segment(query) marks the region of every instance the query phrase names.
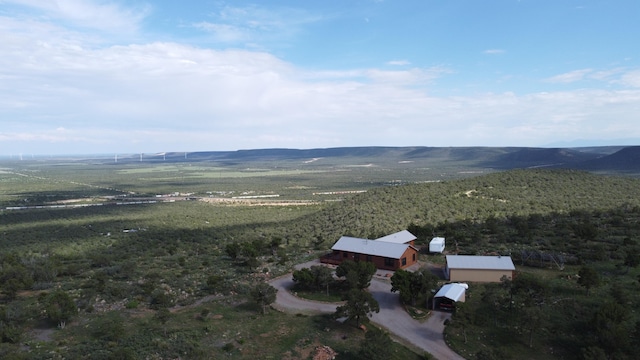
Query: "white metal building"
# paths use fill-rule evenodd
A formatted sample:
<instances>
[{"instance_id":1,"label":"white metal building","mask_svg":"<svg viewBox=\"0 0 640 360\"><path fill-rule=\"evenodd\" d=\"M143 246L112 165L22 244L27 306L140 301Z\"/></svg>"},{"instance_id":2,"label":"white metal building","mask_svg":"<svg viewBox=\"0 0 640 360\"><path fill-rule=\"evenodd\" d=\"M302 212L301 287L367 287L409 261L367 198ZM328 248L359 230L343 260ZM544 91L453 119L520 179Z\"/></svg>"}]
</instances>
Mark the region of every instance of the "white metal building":
<instances>
[{"instance_id":1,"label":"white metal building","mask_svg":"<svg viewBox=\"0 0 640 360\"><path fill-rule=\"evenodd\" d=\"M450 281L473 282L500 282L503 275L508 279L512 279L515 271L515 267L510 256L484 256L462 255L447 255L446 260L445 275Z\"/></svg>"},{"instance_id":2,"label":"white metal building","mask_svg":"<svg viewBox=\"0 0 640 360\"><path fill-rule=\"evenodd\" d=\"M430 241L429 246L429 251L432 253L441 253L444 251L445 247L445 238L441 237L435 237Z\"/></svg>"}]
</instances>

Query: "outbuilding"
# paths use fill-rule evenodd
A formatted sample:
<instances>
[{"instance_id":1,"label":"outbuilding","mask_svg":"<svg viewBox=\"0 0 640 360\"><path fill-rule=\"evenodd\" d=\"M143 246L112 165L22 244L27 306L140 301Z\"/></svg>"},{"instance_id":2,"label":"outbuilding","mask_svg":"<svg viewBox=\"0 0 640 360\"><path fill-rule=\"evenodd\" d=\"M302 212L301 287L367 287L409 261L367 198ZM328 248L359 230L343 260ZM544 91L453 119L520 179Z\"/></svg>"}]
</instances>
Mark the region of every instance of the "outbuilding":
<instances>
[{"instance_id":1,"label":"outbuilding","mask_svg":"<svg viewBox=\"0 0 640 360\"><path fill-rule=\"evenodd\" d=\"M429 252L434 253L441 253L444 251L445 247L445 238L441 237L435 237L430 241L429 246Z\"/></svg>"},{"instance_id":2,"label":"outbuilding","mask_svg":"<svg viewBox=\"0 0 640 360\"><path fill-rule=\"evenodd\" d=\"M515 271L515 267L510 256L485 256L463 255L447 255L446 259L445 274L448 279L453 282L500 282L502 278L513 279Z\"/></svg>"},{"instance_id":3,"label":"outbuilding","mask_svg":"<svg viewBox=\"0 0 640 360\"><path fill-rule=\"evenodd\" d=\"M433 304L432 309L453 310L456 302L465 302L466 290L468 289L468 285L464 283L451 283L443 285L439 291L435 295L432 304Z\"/></svg>"}]
</instances>

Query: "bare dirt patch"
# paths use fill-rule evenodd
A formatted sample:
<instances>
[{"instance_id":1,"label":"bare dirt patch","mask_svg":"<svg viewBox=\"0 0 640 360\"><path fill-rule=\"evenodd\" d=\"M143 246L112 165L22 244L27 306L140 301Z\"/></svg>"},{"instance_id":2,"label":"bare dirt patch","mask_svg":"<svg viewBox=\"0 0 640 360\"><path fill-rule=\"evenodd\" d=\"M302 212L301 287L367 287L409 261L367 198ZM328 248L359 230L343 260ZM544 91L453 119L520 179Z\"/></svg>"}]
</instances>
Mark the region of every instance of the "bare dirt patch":
<instances>
[{"instance_id":1,"label":"bare dirt patch","mask_svg":"<svg viewBox=\"0 0 640 360\"><path fill-rule=\"evenodd\" d=\"M272 201L256 199L242 199L220 198L202 198L201 201L209 203L220 204L234 205L249 206L298 206L315 205L320 203L316 201L302 200L284 200Z\"/></svg>"}]
</instances>

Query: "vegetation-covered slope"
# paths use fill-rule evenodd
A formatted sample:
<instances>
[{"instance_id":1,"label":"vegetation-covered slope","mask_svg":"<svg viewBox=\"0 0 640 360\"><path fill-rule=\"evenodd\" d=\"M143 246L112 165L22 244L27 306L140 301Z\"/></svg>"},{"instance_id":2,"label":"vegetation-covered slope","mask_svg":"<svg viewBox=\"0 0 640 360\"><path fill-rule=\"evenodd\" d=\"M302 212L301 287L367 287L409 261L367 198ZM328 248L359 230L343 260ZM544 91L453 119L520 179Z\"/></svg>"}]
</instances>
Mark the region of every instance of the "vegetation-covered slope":
<instances>
[{"instance_id":1,"label":"vegetation-covered slope","mask_svg":"<svg viewBox=\"0 0 640 360\"><path fill-rule=\"evenodd\" d=\"M600 176L578 171L537 169L509 171L464 179L375 188L340 201L316 205L267 207L214 204L193 201L137 206L106 206L72 209L1 212L0 304L1 355L20 357L21 342L28 341L31 355L75 358L87 353L105 354L102 358L130 353L168 357L199 354L243 358L243 353L234 348L256 349L250 339L252 328L265 330L265 325L246 302L250 287L258 280L289 270L293 264L319 253L308 250L327 250L342 234L373 238L407 228L425 242L435 235L444 236L463 253L512 253L520 265L528 263L519 255L522 250L558 253L574 260L565 264L574 274L582 263L592 264L604 274L605 285L594 289L592 294L603 295L616 283L631 289L636 274L631 262L640 232L640 180L628 178ZM560 302L567 317L556 317L563 322L544 323L545 328L564 334L591 324L589 309L599 303L579 298L583 292L575 281L567 282L564 273L544 275L557 283L554 290L578 302ZM54 334L53 341L41 344L30 339L29 331L47 317L45 311L57 289L69 294L80 311L64 330ZM586 345L608 350L611 344L568 335L551 346L578 352ZM152 314L168 306L180 320L166 322ZM275 331L269 334L277 341L300 342L302 338ZM533 343L548 346L547 329L535 337ZM230 321L211 322L207 311L216 311ZM256 322L242 328L242 338L231 336L234 326ZM287 345L267 350L276 357L282 356ZM476 331L486 331L487 324L477 317ZM637 296L627 296L627 303L637 304ZM209 294L210 305L198 303ZM511 332L516 324L501 322ZM590 326L589 337L598 333ZM551 263L542 261L537 264L546 267ZM181 314L180 306L191 306ZM542 352L545 359L554 354ZM480 292L470 298L481 298ZM580 311L569 313L571 307Z\"/></svg>"},{"instance_id":2,"label":"vegetation-covered slope","mask_svg":"<svg viewBox=\"0 0 640 360\"><path fill-rule=\"evenodd\" d=\"M488 218L502 218L535 214L564 213L580 210L597 210L604 211L624 206L640 206L640 181L633 178L600 176L578 171L530 169L509 171L464 179L377 188L350 198L325 209L305 220L313 235L336 240L344 233L359 237L374 238L415 225L420 226L435 226L444 222L453 222L462 220L483 221Z\"/></svg>"}]
</instances>

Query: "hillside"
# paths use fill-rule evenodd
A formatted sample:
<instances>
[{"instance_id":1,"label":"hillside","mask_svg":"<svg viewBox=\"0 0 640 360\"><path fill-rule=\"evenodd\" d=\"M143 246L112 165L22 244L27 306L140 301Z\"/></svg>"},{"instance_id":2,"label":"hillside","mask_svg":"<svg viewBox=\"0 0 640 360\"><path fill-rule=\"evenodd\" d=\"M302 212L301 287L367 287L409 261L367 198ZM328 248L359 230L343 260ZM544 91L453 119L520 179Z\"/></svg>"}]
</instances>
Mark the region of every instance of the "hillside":
<instances>
[{"instance_id":1,"label":"hillside","mask_svg":"<svg viewBox=\"0 0 640 360\"><path fill-rule=\"evenodd\" d=\"M0 287L0 302L5 309L24 309L0 318L0 358L23 358L27 350L32 358L50 358L53 352L61 358L84 358L87 353L109 354L103 358L132 358L123 353L166 358L216 358L220 357L245 358L248 353L282 359L293 343L306 343L310 333L346 355L348 347L344 341L345 327L332 322L337 329L328 334L325 323L318 327L317 318L278 314L258 316L249 295L252 287L260 280L289 271L293 266L326 251L342 235L375 238L406 228L418 236L418 247L434 235L446 236L450 250L468 254L512 254L520 267L525 261L522 251L560 253L567 261L567 271L546 270L553 294L562 294L562 298L551 298L553 315L543 328L550 330L534 337L535 343L546 352L501 358L571 359L590 343L595 327L588 323L594 311L612 291L609 285L591 290L598 295L590 298L568 275L576 273L577 261L597 262L608 283L637 292L638 269L629 269L637 243L640 219L640 179L599 175L582 171L547 169L518 169L465 178L370 188L365 192L307 206L252 206L213 204L202 201L182 201L132 206L97 206L81 208L0 212L3 234L0 238ZM61 289L73 300L73 320L45 343L25 348L22 344L33 344L31 330L37 328L54 331L57 322L45 321L45 309L57 289ZM171 182L172 189L182 190L194 186L182 179L168 178L163 171L174 171L171 166L150 166L144 170L131 165L117 178L125 189L143 181ZM65 179L59 173L40 170L36 179L4 173L5 184L62 186L40 190L42 196L64 189L68 192L85 191L77 182L53 181L48 179ZM503 340L488 329L490 323L479 318L478 325L468 329L480 349L506 342L475 336L481 333ZM414 149L415 155L429 151L433 157L482 156L484 149ZM515 318L509 313L483 308L481 287L475 287L469 298L474 314L503 314L505 320ZM510 331L509 338L521 343L520 325L499 319ZM243 184L260 190L270 180L260 175ZM324 183L327 178L312 174L302 174L310 185ZM507 355L530 350L515 343L502 349ZM93 184L111 168L92 175L83 174L82 180ZM466 343L454 331L450 338L458 341L458 349L465 349ZM627 296L629 308L637 308L638 295ZM302 177L285 177L288 184L300 186ZM590 329L585 338L573 336L575 329ZM166 308L171 308L169 320L157 317ZM197 182L221 184L220 177L215 177ZM70 175L75 179L81 168L75 164ZM245 177L233 177L232 183L247 181ZM154 179L149 174L158 171L162 175ZM383 153L400 150L376 149Z\"/></svg>"},{"instance_id":2,"label":"hillside","mask_svg":"<svg viewBox=\"0 0 640 360\"><path fill-rule=\"evenodd\" d=\"M463 220L482 221L490 217L499 219L511 216L525 216L533 214L568 213L572 211L610 210L623 206L640 207L640 180L622 177L603 176L572 170L529 169L525 170L514 170L464 179L390 187L382 187L354 196L323 210L306 221L309 230L303 230L308 234L336 240L341 235L375 238L413 225L430 226Z\"/></svg>"},{"instance_id":3,"label":"hillside","mask_svg":"<svg viewBox=\"0 0 640 360\"><path fill-rule=\"evenodd\" d=\"M567 168L594 171L625 172L637 172L640 165L639 157L640 147L544 148L514 147L381 147L348 147L305 149L252 149L232 151L172 152L156 154L128 154L118 155L118 163L135 162L217 162L228 165L240 165L255 162L297 162L315 159L322 159L329 163L338 163L346 159L357 159L363 161L373 161L386 164L394 164L412 162L422 166L441 166L445 164L450 167L472 167L501 170L544 167ZM113 162L112 158L101 160Z\"/></svg>"},{"instance_id":4,"label":"hillside","mask_svg":"<svg viewBox=\"0 0 640 360\"><path fill-rule=\"evenodd\" d=\"M640 146L633 146L629 147L626 147L612 154L585 161L577 165L577 168L592 171L614 171L634 173L640 172Z\"/></svg>"}]
</instances>

